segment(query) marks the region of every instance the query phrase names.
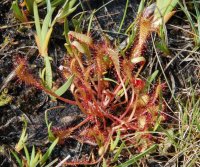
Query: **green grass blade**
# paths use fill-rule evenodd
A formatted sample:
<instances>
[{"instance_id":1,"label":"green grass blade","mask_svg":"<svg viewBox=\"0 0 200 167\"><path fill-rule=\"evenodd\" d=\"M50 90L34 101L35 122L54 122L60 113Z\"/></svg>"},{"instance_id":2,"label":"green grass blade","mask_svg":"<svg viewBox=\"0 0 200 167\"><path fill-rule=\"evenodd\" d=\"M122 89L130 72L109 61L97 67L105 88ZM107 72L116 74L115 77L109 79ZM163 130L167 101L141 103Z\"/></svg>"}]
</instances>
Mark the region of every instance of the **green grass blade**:
<instances>
[{"instance_id":1,"label":"green grass blade","mask_svg":"<svg viewBox=\"0 0 200 167\"><path fill-rule=\"evenodd\" d=\"M26 1L26 5L28 10L32 15L33 12L33 6L34 0L24 0Z\"/></svg>"},{"instance_id":2,"label":"green grass blade","mask_svg":"<svg viewBox=\"0 0 200 167\"><path fill-rule=\"evenodd\" d=\"M157 7L154 13L154 19L156 20L162 17L172 11L178 2L180 0L157 0L156 3Z\"/></svg>"},{"instance_id":3,"label":"green grass blade","mask_svg":"<svg viewBox=\"0 0 200 167\"><path fill-rule=\"evenodd\" d=\"M49 141L53 142L56 138L53 133L52 134L51 127L52 123L50 123L48 122L48 118L47 109L45 112L45 121L48 131L48 137Z\"/></svg>"},{"instance_id":4,"label":"green grass blade","mask_svg":"<svg viewBox=\"0 0 200 167\"><path fill-rule=\"evenodd\" d=\"M25 144L24 147L25 156L27 161L28 166L29 164L30 166L30 156L27 148Z\"/></svg>"},{"instance_id":5,"label":"green grass blade","mask_svg":"<svg viewBox=\"0 0 200 167\"><path fill-rule=\"evenodd\" d=\"M26 20L26 19L22 13L18 5L18 4L17 0L15 1L13 1L11 8L13 12L15 17L22 22L25 22Z\"/></svg>"},{"instance_id":6,"label":"green grass blade","mask_svg":"<svg viewBox=\"0 0 200 167\"><path fill-rule=\"evenodd\" d=\"M112 163L118 160L118 158L125 145L124 146L124 142L122 142L120 146L117 150L116 154L115 154L113 159L112 162Z\"/></svg>"},{"instance_id":7,"label":"green grass blade","mask_svg":"<svg viewBox=\"0 0 200 167\"><path fill-rule=\"evenodd\" d=\"M139 160L146 155L153 151L157 148L157 145L155 145L151 146L151 147L147 149L143 152L133 157L124 163L121 163L123 164L116 166L119 167L126 167L133 164L137 161Z\"/></svg>"},{"instance_id":8,"label":"green grass blade","mask_svg":"<svg viewBox=\"0 0 200 167\"><path fill-rule=\"evenodd\" d=\"M42 158L40 162L42 163L40 164L44 164L50 156L54 148L58 142L59 138L57 138L51 145L48 149L46 153L42 156Z\"/></svg>"},{"instance_id":9,"label":"green grass blade","mask_svg":"<svg viewBox=\"0 0 200 167\"><path fill-rule=\"evenodd\" d=\"M23 163L21 159L18 157L17 153L16 153L12 151L11 152L13 156L14 156L16 160L19 165L19 167L23 167Z\"/></svg>"},{"instance_id":10,"label":"green grass blade","mask_svg":"<svg viewBox=\"0 0 200 167\"><path fill-rule=\"evenodd\" d=\"M51 23L51 19L53 12L55 8L52 8L47 14L45 17L44 21L43 22L41 33L42 39L42 43L45 41L47 33L50 27L49 26Z\"/></svg>"},{"instance_id":11,"label":"green grass blade","mask_svg":"<svg viewBox=\"0 0 200 167\"><path fill-rule=\"evenodd\" d=\"M116 147L120 139L120 135L121 133L119 129L117 132L117 134L116 138L113 142L113 139L111 139L110 150L113 151Z\"/></svg>"},{"instance_id":12,"label":"green grass blade","mask_svg":"<svg viewBox=\"0 0 200 167\"><path fill-rule=\"evenodd\" d=\"M66 17L70 14L75 11L79 4L74 7L73 7L76 2L76 0L67 1L69 0L67 0L63 6L62 7L59 13L59 16L55 19L59 20L62 19Z\"/></svg>"},{"instance_id":13,"label":"green grass blade","mask_svg":"<svg viewBox=\"0 0 200 167\"><path fill-rule=\"evenodd\" d=\"M32 150L30 162L30 166L32 166L34 162L35 154L35 147L33 145Z\"/></svg>"},{"instance_id":14,"label":"green grass blade","mask_svg":"<svg viewBox=\"0 0 200 167\"><path fill-rule=\"evenodd\" d=\"M145 1L147 0L141 0L139 5L138 12L136 13L140 14L144 9Z\"/></svg>"},{"instance_id":15,"label":"green grass blade","mask_svg":"<svg viewBox=\"0 0 200 167\"><path fill-rule=\"evenodd\" d=\"M33 5L34 12L34 16L35 22L36 32L40 42L41 44L41 29L39 15L38 11L38 7L35 1Z\"/></svg>"},{"instance_id":16,"label":"green grass blade","mask_svg":"<svg viewBox=\"0 0 200 167\"><path fill-rule=\"evenodd\" d=\"M150 86L153 81L153 79L154 81L157 76L159 71L157 69L152 75L147 78L147 81L145 86L144 91L146 91L150 89Z\"/></svg>"},{"instance_id":17,"label":"green grass blade","mask_svg":"<svg viewBox=\"0 0 200 167\"><path fill-rule=\"evenodd\" d=\"M199 6L198 5L200 4L196 4L198 3L194 0L193 0L194 6L196 13L197 17L196 15L198 29L198 36L197 39L198 37L197 41L199 41L196 43L200 44L200 13Z\"/></svg>"},{"instance_id":18,"label":"green grass blade","mask_svg":"<svg viewBox=\"0 0 200 167\"><path fill-rule=\"evenodd\" d=\"M129 0L126 0L126 3L124 12L123 17L118 30L118 33L120 33L123 25L124 25L124 23L127 13L128 6L129 4Z\"/></svg>"},{"instance_id":19,"label":"green grass blade","mask_svg":"<svg viewBox=\"0 0 200 167\"><path fill-rule=\"evenodd\" d=\"M53 0L51 3L52 7L57 7L57 6L62 4L66 1L64 0Z\"/></svg>"}]
</instances>

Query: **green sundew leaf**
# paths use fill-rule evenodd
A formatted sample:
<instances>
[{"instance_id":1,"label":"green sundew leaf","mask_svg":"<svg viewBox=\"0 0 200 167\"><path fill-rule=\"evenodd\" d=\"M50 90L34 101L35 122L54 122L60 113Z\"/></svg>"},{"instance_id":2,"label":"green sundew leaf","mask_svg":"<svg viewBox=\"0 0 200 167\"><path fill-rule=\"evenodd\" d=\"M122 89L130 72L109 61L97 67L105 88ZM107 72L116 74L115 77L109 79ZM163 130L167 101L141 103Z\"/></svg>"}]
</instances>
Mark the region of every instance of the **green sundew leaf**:
<instances>
[{"instance_id":1,"label":"green sundew leaf","mask_svg":"<svg viewBox=\"0 0 200 167\"><path fill-rule=\"evenodd\" d=\"M143 152L133 157L124 163L121 163L123 164L116 166L119 167L126 167L130 165L134 165L132 164L137 163L135 162L141 159L141 158L153 151L157 148L157 145L152 145L151 147L147 149Z\"/></svg>"},{"instance_id":2,"label":"green sundew leaf","mask_svg":"<svg viewBox=\"0 0 200 167\"><path fill-rule=\"evenodd\" d=\"M12 9L14 14L16 18L22 22L25 22L26 20L26 19L20 9L18 5L18 1L16 0L17 1L13 1L11 8Z\"/></svg>"},{"instance_id":3,"label":"green sundew leaf","mask_svg":"<svg viewBox=\"0 0 200 167\"><path fill-rule=\"evenodd\" d=\"M42 41L41 38L41 29L39 16L37 3L35 1L33 5L34 14L35 24L37 35L39 39L40 45Z\"/></svg>"},{"instance_id":4,"label":"green sundew leaf","mask_svg":"<svg viewBox=\"0 0 200 167\"><path fill-rule=\"evenodd\" d=\"M162 17L166 15L172 11L175 7L179 0L157 0L156 3L157 7L154 13L154 20L160 19Z\"/></svg>"},{"instance_id":5,"label":"green sundew leaf","mask_svg":"<svg viewBox=\"0 0 200 167\"><path fill-rule=\"evenodd\" d=\"M42 157L41 161L40 161L42 165L45 163L50 156L54 148L58 142L59 140L59 138L58 138L55 140L54 141L48 149L47 151Z\"/></svg>"},{"instance_id":6,"label":"green sundew leaf","mask_svg":"<svg viewBox=\"0 0 200 167\"><path fill-rule=\"evenodd\" d=\"M24 166L22 160L18 157L17 153L16 153L11 150L12 155L14 156L16 160L19 165L19 167L23 167Z\"/></svg>"},{"instance_id":7,"label":"green sundew leaf","mask_svg":"<svg viewBox=\"0 0 200 167\"><path fill-rule=\"evenodd\" d=\"M120 135L121 133L119 129L117 132L117 135L115 140L114 142L112 138L111 140L110 147L110 151L113 151L116 147L120 139Z\"/></svg>"},{"instance_id":8,"label":"green sundew leaf","mask_svg":"<svg viewBox=\"0 0 200 167\"><path fill-rule=\"evenodd\" d=\"M159 72L157 69L152 75L148 77L145 85L144 91L146 91L150 89L150 86L153 81L153 79L154 81L157 76Z\"/></svg>"},{"instance_id":9,"label":"green sundew leaf","mask_svg":"<svg viewBox=\"0 0 200 167\"><path fill-rule=\"evenodd\" d=\"M51 9L47 14L45 17L44 21L43 22L41 33L42 39L42 46L44 41L45 41L47 33L50 27L49 26L51 23L51 19L53 12L55 8L51 8Z\"/></svg>"},{"instance_id":10,"label":"green sundew leaf","mask_svg":"<svg viewBox=\"0 0 200 167\"><path fill-rule=\"evenodd\" d=\"M71 75L67 81L58 89L54 92L59 96L63 95L68 89L70 86L74 78L74 75Z\"/></svg>"},{"instance_id":11,"label":"green sundew leaf","mask_svg":"<svg viewBox=\"0 0 200 167\"><path fill-rule=\"evenodd\" d=\"M121 152L125 145L124 146L124 142L122 142L120 146L117 150L116 155L115 153L114 157L112 161L112 163L118 160L118 158Z\"/></svg>"},{"instance_id":12,"label":"green sundew leaf","mask_svg":"<svg viewBox=\"0 0 200 167\"><path fill-rule=\"evenodd\" d=\"M33 12L33 6L34 0L24 0L26 1L26 5L28 10L32 15Z\"/></svg>"},{"instance_id":13,"label":"green sundew leaf","mask_svg":"<svg viewBox=\"0 0 200 167\"><path fill-rule=\"evenodd\" d=\"M53 78L52 75L52 70L49 56L44 56L45 68L45 87L46 85L48 89L51 89L52 87L53 82L52 79Z\"/></svg>"},{"instance_id":14,"label":"green sundew leaf","mask_svg":"<svg viewBox=\"0 0 200 167\"><path fill-rule=\"evenodd\" d=\"M30 164L30 156L27 148L25 144L23 148L24 148L25 155L27 162L27 164L31 165Z\"/></svg>"}]
</instances>

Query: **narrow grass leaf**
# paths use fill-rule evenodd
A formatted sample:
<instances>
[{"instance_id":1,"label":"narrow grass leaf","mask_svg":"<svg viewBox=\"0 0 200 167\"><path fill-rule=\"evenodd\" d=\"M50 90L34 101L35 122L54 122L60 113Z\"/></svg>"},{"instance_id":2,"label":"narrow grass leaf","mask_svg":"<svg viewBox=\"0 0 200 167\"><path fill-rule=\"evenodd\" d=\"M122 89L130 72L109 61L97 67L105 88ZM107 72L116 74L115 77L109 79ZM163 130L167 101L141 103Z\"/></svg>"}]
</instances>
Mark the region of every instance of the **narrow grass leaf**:
<instances>
[{"instance_id":1,"label":"narrow grass leaf","mask_svg":"<svg viewBox=\"0 0 200 167\"><path fill-rule=\"evenodd\" d=\"M26 5L28 10L32 15L33 12L33 6L34 0L24 0L26 1Z\"/></svg>"},{"instance_id":2,"label":"narrow grass leaf","mask_svg":"<svg viewBox=\"0 0 200 167\"><path fill-rule=\"evenodd\" d=\"M12 155L14 156L16 160L19 165L19 167L23 167L23 163L21 159L18 157L17 153L16 153L11 150Z\"/></svg>"},{"instance_id":3,"label":"narrow grass leaf","mask_svg":"<svg viewBox=\"0 0 200 167\"><path fill-rule=\"evenodd\" d=\"M106 161L103 157L103 163L102 167L107 167Z\"/></svg>"},{"instance_id":4,"label":"narrow grass leaf","mask_svg":"<svg viewBox=\"0 0 200 167\"><path fill-rule=\"evenodd\" d=\"M64 94L68 89L73 81L74 77L74 75L71 75L67 81L58 89L55 91L56 94L60 96Z\"/></svg>"},{"instance_id":5,"label":"narrow grass leaf","mask_svg":"<svg viewBox=\"0 0 200 167\"><path fill-rule=\"evenodd\" d=\"M51 145L48 149L46 153L42 156L41 163L42 164L44 164L50 156L54 148L58 142L59 138L57 138Z\"/></svg>"},{"instance_id":6,"label":"narrow grass leaf","mask_svg":"<svg viewBox=\"0 0 200 167\"><path fill-rule=\"evenodd\" d=\"M154 81L157 76L159 71L157 69L152 75L148 77L145 85L144 91L146 91L150 89L150 86L153 81Z\"/></svg>"},{"instance_id":7,"label":"narrow grass leaf","mask_svg":"<svg viewBox=\"0 0 200 167\"><path fill-rule=\"evenodd\" d=\"M139 160L146 155L153 151L157 148L157 145L155 145L151 146L151 147L147 149L143 152L133 157L124 163L121 163L123 164L116 166L119 167L126 167L130 165L132 165L137 161Z\"/></svg>"},{"instance_id":8,"label":"narrow grass leaf","mask_svg":"<svg viewBox=\"0 0 200 167\"><path fill-rule=\"evenodd\" d=\"M11 8L13 11L15 17L22 22L25 22L26 20L26 19L20 9L18 5L18 4L17 0L13 2Z\"/></svg>"},{"instance_id":9,"label":"narrow grass leaf","mask_svg":"<svg viewBox=\"0 0 200 167\"><path fill-rule=\"evenodd\" d=\"M58 20L62 19L66 17L70 14L75 11L78 6L77 4L75 7L73 7L76 2L76 0L72 0L70 1L66 1L64 5L62 6L59 16L57 17L57 21Z\"/></svg>"},{"instance_id":10,"label":"narrow grass leaf","mask_svg":"<svg viewBox=\"0 0 200 167\"><path fill-rule=\"evenodd\" d=\"M39 159L41 155L41 154L40 150L39 152L37 152L36 156L34 158L33 163L32 161L33 166L37 166L39 164L40 160Z\"/></svg>"},{"instance_id":11,"label":"narrow grass leaf","mask_svg":"<svg viewBox=\"0 0 200 167\"><path fill-rule=\"evenodd\" d=\"M118 31L118 33L120 33L123 25L124 25L124 23L127 13L128 6L129 4L129 0L126 0L126 3L125 8L123 14L124 12L123 17L120 24Z\"/></svg>"},{"instance_id":12,"label":"narrow grass leaf","mask_svg":"<svg viewBox=\"0 0 200 167\"><path fill-rule=\"evenodd\" d=\"M30 165L31 167L34 163L35 153L35 148L33 144L32 150L30 162Z\"/></svg>"},{"instance_id":13,"label":"narrow grass leaf","mask_svg":"<svg viewBox=\"0 0 200 167\"><path fill-rule=\"evenodd\" d=\"M113 162L117 161L119 156L125 145L124 146L124 142L122 142L120 146L117 150L116 155L115 153L114 157L112 161Z\"/></svg>"},{"instance_id":14,"label":"narrow grass leaf","mask_svg":"<svg viewBox=\"0 0 200 167\"><path fill-rule=\"evenodd\" d=\"M144 9L145 1L147 0L141 0L138 8L138 12L136 13L140 14Z\"/></svg>"},{"instance_id":15,"label":"narrow grass leaf","mask_svg":"<svg viewBox=\"0 0 200 167\"><path fill-rule=\"evenodd\" d=\"M36 29L37 37L40 44L41 44L41 40L42 42L41 37L41 29L39 15L38 11L38 7L35 1L33 5L34 13L35 25Z\"/></svg>"},{"instance_id":16,"label":"narrow grass leaf","mask_svg":"<svg viewBox=\"0 0 200 167\"><path fill-rule=\"evenodd\" d=\"M62 5L66 0L52 0L51 3L52 7L57 7L58 5Z\"/></svg>"},{"instance_id":17,"label":"narrow grass leaf","mask_svg":"<svg viewBox=\"0 0 200 167\"><path fill-rule=\"evenodd\" d=\"M53 30L53 26L52 28L51 26L47 33L45 39L43 43L42 50L41 52L42 56L46 56L48 53L48 47L49 41Z\"/></svg>"},{"instance_id":18,"label":"narrow grass leaf","mask_svg":"<svg viewBox=\"0 0 200 167\"><path fill-rule=\"evenodd\" d=\"M23 148L25 149L24 150L26 159L27 160L27 164L30 164L30 156L27 148L25 144Z\"/></svg>"},{"instance_id":19,"label":"narrow grass leaf","mask_svg":"<svg viewBox=\"0 0 200 167\"><path fill-rule=\"evenodd\" d=\"M111 143L110 146L111 144L110 149L112 152L116 147L120 139L120 135L121 133L119 129L117 132L117 135L114 141L111 139Z\"/></svg>"}]
</instances>

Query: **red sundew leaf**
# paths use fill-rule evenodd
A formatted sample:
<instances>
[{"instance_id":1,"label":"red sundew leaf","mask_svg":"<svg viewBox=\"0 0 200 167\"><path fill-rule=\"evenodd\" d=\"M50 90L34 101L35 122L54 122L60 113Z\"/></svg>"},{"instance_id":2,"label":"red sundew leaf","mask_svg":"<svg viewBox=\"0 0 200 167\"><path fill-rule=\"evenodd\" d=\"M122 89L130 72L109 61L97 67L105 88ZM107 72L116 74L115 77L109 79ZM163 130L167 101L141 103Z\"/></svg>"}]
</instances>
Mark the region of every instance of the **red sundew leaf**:
<instances>
[{"instance_id":1,"label":"red sundew leaf","mask_svg":"<svg viewBox=\"0 0 200 167\"><path fill-rule=\"evenodd\" d=\"M16 74L18 78L26 83L26 84L34 86L40 89L42 89L42 85L33 77L34 76L30 74L27 69L27 63L25 59L19 58L17 60L17 64L18 64L16 68L15 69Z\"/></svg>"},{"instance_id":2,"label":"red sundew leaf","mask_svg":"<svg viewBox=\"0 0 200 167\"><path fill-rule=\"evenodd\" d=\"M59 96L50 90L46 88L36 79L34 77L31 73L30 74L27 67L27 63L25 59L19 58L18 57L17 62L18 64L16 68L15 69L16 74L19 79L23 81L27 84L33 86L34 86L39 89L42 90L50 95L55 97L59 99L60 99L60 100L73 105L76 105L76 102L68 99L63 98Z\"/></svg>"},{"instance_id":3,"label":"red sundew leaf","mask_svg":"<svg viewBox=\"0 0 200 167\"><path fill-rule=\"evenodd\" d=\"M84 34L83 34L76 32L70 31L68 34L70 40L76 39L81 42L86 44L91 45L93 43L92 38Z\"/></svg>"},{"instance_id":4,"label":"red sundew leaf","mask_svg":"<svg viewBox=\"0 0 200 167\"><path fill-rule=\"evenodd\" d=\"M119 54L112 49L110 48L108 48L108 51L107 51L114 65L118 76L123 88L125 96L126 101L128 101L128 97L125 85L124 84L123 80L120 73L120 65L119 58Z\"/></svg>"},{"instance_id":5,"label":"red sundew leaf","mask_svg":"<svg viewBox=\"0 0 200 167\"><path fill-rule=\"evenodd\" d=\"M133 83L136 88L139 89L139 90L144 88L145 84L145 82L139 78L137 78L133 80Z\"/></svg>"}]
</instances>

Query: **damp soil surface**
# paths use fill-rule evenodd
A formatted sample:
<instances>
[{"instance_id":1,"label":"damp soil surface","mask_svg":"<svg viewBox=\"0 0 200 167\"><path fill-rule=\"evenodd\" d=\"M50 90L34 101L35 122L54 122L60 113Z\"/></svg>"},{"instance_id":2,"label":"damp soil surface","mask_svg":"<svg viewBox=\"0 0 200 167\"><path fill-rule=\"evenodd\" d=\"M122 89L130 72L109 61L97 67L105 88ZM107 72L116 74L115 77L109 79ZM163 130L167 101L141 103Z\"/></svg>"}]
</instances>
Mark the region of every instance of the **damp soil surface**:
<instances>
[{"instance_id":1,"label":"damp soil surface","mask_svg":"<svg viewBox=\"0 0 200 167\"><path fill-rule=\"evenodd\" d=\"M39 70L44 67L43 59L39 56L34 37L34 26L30 28L16 20L11 10L11 0L2 0L0 4L0 91L6 94L5 101L8 100L4 105L0 106L0 166L18 166L15 160L10 153L10 150L13 150L21 135L23 124L23 117L27 120L27 126L28 139L27 145L29 150L33 145L44 153L50 145L48 142L47 127L45 121L45 111L48 111L48 119L52 124L52 128L63 128L70 125L74 125L81 121L84 117L77 106L69 105L58 100L54 101L44 92L28 85L26 85L16 77L13 73L16 66L16 60L20 57L27 59L31 72L34 76L39 78ZM160 56L159 62L156 56L151 42L148 42L145 54L148 62L143 71L143 77L146 77L156 70L160 71L164 70L165 75L160 73L162 81L168 80L170 86L175 94L182 93L187 94L187 89L189 84L193 85L197 85L198 81L197 76L200 75L197 62L195 58L196 54L192 53L189 59L188 50L193 50L194 44L190 35L173 25L184 27L186 24L182 18L182 14L179 13L172 18L167 26L168 38L168 43L170 54L166 55L162 51L158 51ZM101 8L94 16L94 21L91 28L91 36L96 39L100 38L102 34L107 34L108 38L112 41L119 38L119 43L123 43L127 36L117 33L120 26L126 1L114 0L105 5L109 1L102 1L88 0L82 2L82 7L78 8L77 12L73 13L70 17L84 10L91 14L91 10ZM64 46L65 40L63 34L63 25L56 25L55 30L52 36L49 46L49 50L50 54L53 59L52 66L54 74L53 78L58 85L65 82L58 69L61 64L66 53ZM49 161L53 161L57 157L61 162L65 157L70 156L70 160L76 160L83 156L88 156L91 150L97 149L89 144L82 144L72 138L67 140L61 145L57 145ZM132 23L136 15L139 1L130 0L125 19L121 31L122 32ZM83 20L82 26L84 31L87 31L88 22ZM166 100L170 102L171 98L170 91L166 90ZM156 160L148 163L149 166L159 166ZM64 96L72 99L72 96L68 91ZM160 158L164 163L167 159ZM161 70L160 63L165 68Z\"/></svg>"}]
</instances>

